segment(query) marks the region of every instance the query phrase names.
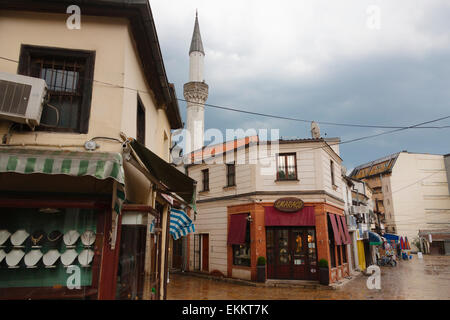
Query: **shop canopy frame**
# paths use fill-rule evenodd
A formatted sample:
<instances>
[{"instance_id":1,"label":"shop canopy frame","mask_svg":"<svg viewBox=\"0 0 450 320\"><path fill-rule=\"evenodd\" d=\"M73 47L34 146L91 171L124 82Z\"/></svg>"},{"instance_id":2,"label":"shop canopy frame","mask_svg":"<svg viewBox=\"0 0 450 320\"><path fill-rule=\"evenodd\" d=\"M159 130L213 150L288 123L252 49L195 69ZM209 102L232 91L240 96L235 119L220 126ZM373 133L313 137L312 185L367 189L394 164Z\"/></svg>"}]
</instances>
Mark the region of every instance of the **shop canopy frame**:
<instances>
[{"instance_id":1,"label":"shop canopy frame","mask_svg":"<svg viewBox=\"0 0 450 320\"><path fill-rule=\"evenodd\" d=\"M123 205L126 199L125 188L125 177L123 165L123 158L121 153L107 152L95 152L63 150L40 149L28 148L2 147L0 150L0 173L34 174L57 175L65 175L75 177L90 176L96 179L101 180L113 179L112 194L112 225L110 241L111 249L114 251L117 237L117 232L118 216L121 214Z\"/></svg>"},{"instance_id":2,"label":"shop canopy frame","mask_svg":"<svg viewBox=\"0 0 450 320\"><path fill-rule=\"evenodd\" d=\"M138 160L139 166L144 168L147 172L146 176L164 192L169 193L179 201L191 207L195 213L197 212L196 205L196 181L186 175L148 149L143 145L134 139L130 139L129 142L131 154Z\"/></svg>"},{"instance_id":3,"label":"shop canopy frame","mask_svg":"<svg viewBox=\"0 0 450 320\"><path fill-rule=\"evenodd\" d=\"M112 208L117 214L120 214L125 198L124 184L125 184L124 176L123 161L121 153L103 152L88 152L76 151L21 148L11 148L0 148L0 173L34 174L61 175L65 175L77 177L86 176L90 176L100 180L112 179L114 183L113 201Z\"/></svg>"},{"instance_id":4,"label":"shop canopy frame","mask_svg":"<svg viewBox=\"0 0 450 320\"><path fill-rule=\"evenodd\" d=\"M394 234L384 233L383 236L386 240L392 241L399 242L400 238L400 236Z\"/></svg>"},{"instance_id":5,"label":"shop canopy frame","mask_svg":"<svg viewBox=\"0 0 450 320\"><path fill-rule=\"evenodd\" d=\"M0 173L64 175L76 177L89 176L100 180L113 179L112 208L114 213L111 246L114 250L118 221L117 216L121 214L123 205L126 200L125 187L125 175L123 163L124 156L129 159L129 151L126 146L122 153L118 152L96 152L42 149L7 147L2 147L0 151ZM159 157L134 139L127 139L125 146L129 144L133 154L138 160L140 169L145 169L147 178L163 192L169 193L181 202L191 207L196 213L196 181L190 178Z\"/></svg>"},{"instance_id":6,"label":"shop canopy frame","mask_svg":"<svg viewBox=\"0 0 450 320\"><path fill-rule=\"evenodd\" d=\"M368 230L369 240L370 245L382 245L383 243L383 241L382 237L378 234L374 232Z\"/></svg>"}]
</instances>

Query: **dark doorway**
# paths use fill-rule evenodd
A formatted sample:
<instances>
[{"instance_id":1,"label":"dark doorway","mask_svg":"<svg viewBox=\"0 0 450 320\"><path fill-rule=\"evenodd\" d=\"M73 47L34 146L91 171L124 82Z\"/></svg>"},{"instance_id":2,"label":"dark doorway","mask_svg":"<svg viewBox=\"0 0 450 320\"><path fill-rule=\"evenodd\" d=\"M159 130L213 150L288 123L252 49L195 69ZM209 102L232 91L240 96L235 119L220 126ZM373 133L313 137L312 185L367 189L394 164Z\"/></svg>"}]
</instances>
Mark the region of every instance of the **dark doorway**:
<instances>
[{"instance_id":1,"label":"dark doorway","mask_svg":"<svg viewBox=\"0 0 450 320\"><path fill-rule=\"evenodd\" d=\"M182 242L183 238L180 238L176 240L173 240L172 262L172 268L181 270L182 266L182 247L183 243Z\"/></svg>"},{"instance_id":2,"label":"dark doorway","mask_svg":"<svg viewBox=\"0 0 450 320\"><path fill-rule=\"evenodd\" d=\"M308 280L318 280L316 237L314 228L294 227L267 227L266 231L267 257L267 264L268 278L277 279Z\"/></svg>"},{"instance_id":3,"label":"dark doorway","mask_svg":"<svg viewBox=\"0 0 450 320\"><path fill-rule=\"evenodd\" d=\"M116 299L124 299L137 300L143 298L144 276L145 272L144 267L145 261L146 227L142 225L122 225L120 246L119 263L117 282L118 280L117 287Z\"/></svg>"},{"instance_id":4,"label":"dark doorway","mask_svg":"<svg viewBox=\"0 0 450 320\"><path fill-rule=\"evenodd\" d=\"M433 241L430 246L430 254L433 255L445 255L444 242L445 241Z\"/></svg>"},{"instance_id":5,"label":"dark doorway","mask_svg":"<svg viewBox=\"0 0 450 320\"><path fill-rule=\"evenodd\" d=\"M371 244L370 246L369 240L365 239L364 240L363 242L364 246L364 252L365 256L366 266L367 267L373 264L372 257Z\"/></svg>"}]
</instances>

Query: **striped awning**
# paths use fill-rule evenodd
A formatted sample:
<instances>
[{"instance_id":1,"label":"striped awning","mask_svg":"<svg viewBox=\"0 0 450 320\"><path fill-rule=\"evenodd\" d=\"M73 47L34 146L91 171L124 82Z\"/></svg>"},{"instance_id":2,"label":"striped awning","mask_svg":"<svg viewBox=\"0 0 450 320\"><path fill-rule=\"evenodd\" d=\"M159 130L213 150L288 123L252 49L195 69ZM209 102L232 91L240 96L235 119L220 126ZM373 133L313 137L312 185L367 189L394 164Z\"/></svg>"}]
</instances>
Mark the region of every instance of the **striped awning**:
<instances>
[{"instance_id":1,"label":"striped awning","mask_svg":"<svg viewBox=\"0 0 450 320\"><path fill-rule=\"evenodd\" d=\"M170 233L175 241L176 240L182 237L187 235L187 234L195 232L195 227L191 219L183 210L177 209L172 208L170 212ZM155 228L155 221L153 220L150 226L150 232L154 234Z\"/></svg>"},{"instance_id":2,"label":"striped awning","mask_svg":"<svg viewBox=\"0 0 450 320\"><path fill-rule=\"evenodd\" d=\"M124 173L122 155L118 153L94 152L86 152L59 150L46 150L11 148L0 148L0 173L11 173L28 174L37 173L55 175L61 174L72 176L91 176L97 179L104 180L109 178L118 181L114 199L113 209L120 215L122 205L125 199L124 186Z\"/></svg>"},{"instance_id":3,"label":"striped awning","mask_svg":"<svg viewBox=\"0 0 450 320\"><path fill-rule=\"evenodd\" d=\"M177 209L172 208L170 215L170 232L175 240L176 240L183 236L186 236L187 234L195 232L195 227L191 219L184 211Z\"/></svg>"}]
</instances>

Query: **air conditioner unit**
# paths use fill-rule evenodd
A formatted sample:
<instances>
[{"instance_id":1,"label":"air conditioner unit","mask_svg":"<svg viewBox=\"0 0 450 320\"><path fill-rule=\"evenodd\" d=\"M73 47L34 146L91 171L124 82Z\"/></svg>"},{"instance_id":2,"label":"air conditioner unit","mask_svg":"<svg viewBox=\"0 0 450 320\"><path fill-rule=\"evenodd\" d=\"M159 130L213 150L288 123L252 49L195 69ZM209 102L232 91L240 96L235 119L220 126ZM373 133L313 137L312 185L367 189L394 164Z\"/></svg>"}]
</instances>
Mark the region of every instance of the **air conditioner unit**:
<instances>
[{"instance_id":1,"label":"air conditioner unit","mask_svg":"<svg viewBox=\"0 0 450 320\"><path fill-rule=\"evenodd\" d=\"M6 119L14 122L28 124L33 130L35 126L39 125L43 108L43 103L46 96L47 87L45 80L37 78L2 72L0 72L0 119Z\"/></svg>"}]
</instances>

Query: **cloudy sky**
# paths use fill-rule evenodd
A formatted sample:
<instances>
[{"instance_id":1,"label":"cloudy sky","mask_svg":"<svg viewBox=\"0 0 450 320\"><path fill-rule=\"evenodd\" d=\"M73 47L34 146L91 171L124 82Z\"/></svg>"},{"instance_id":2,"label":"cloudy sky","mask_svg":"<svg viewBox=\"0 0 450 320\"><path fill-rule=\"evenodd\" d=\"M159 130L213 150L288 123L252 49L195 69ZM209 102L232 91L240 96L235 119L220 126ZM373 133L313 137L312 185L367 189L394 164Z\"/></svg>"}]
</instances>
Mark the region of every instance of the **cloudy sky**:
<instances>
[{"instance_id":1,"label":"cloudy sky","mask_svg":"<svg viewBox=\"0 0 450 320\"><path fill-rule=\"evenodd\" d=\"M318 0L150 0L169 81L175 83L178 97L183 99L183 84L188 81L189 63L188 53L194 25L195 10L198 9L201 34L205 51L205 80L210 87L207 103L251 111L310 120L341 123L398 126L408 126L450 115L450 11L450 0L398 0L394 1L362 0L323 1ZM341 155L347 168L399 151L445 154L450 152L450 128L435 129L414 129L341 145ZM260 117L205 107L205 128L217 128L221 130L228 128L278 128L282 137L310 138L310 125L306 123ZM390 129L342 127L321 124L321 134L330 137L340 137L343 141L383 132ZM450 126L449 118L427 126ZM178 102L185 121L186 107L184 102Z\"/></svg>"}]
</instances>

